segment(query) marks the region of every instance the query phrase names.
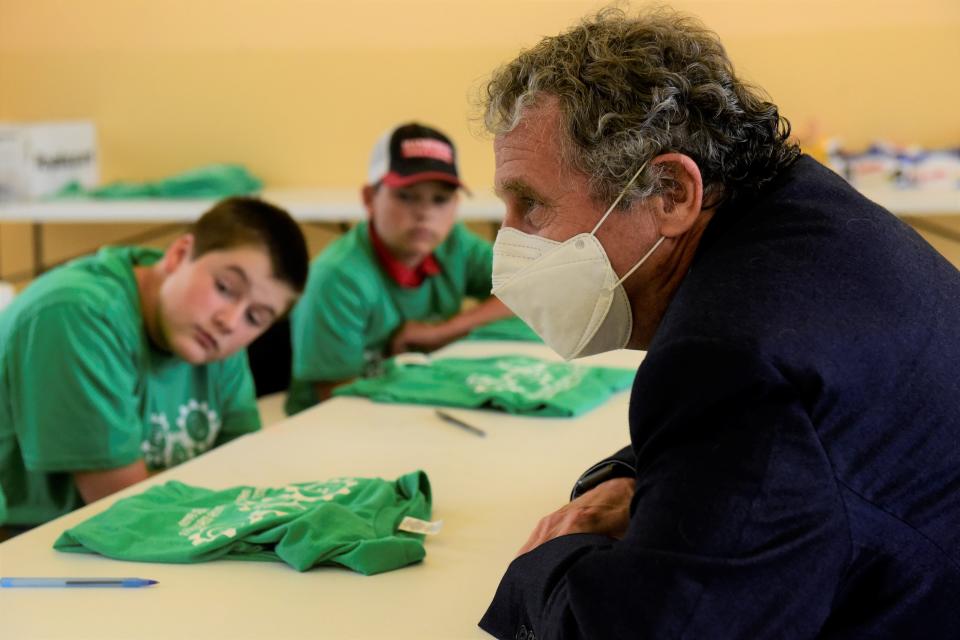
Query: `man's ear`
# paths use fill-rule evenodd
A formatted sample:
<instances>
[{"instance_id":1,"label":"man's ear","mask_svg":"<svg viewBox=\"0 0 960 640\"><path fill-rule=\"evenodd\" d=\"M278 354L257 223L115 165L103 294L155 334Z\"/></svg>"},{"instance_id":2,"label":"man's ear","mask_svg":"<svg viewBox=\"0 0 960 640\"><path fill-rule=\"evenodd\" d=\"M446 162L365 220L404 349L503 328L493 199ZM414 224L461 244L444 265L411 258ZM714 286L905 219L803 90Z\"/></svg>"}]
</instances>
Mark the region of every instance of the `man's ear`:
<instances>
[{"instance_id":1,"label":"man's ear","mask_svg":"<svg viewBox=\"0 0 960 640\"><path fill-rule=\"evenodd\" d=\"M703 197L703 185L701 173L693 159L686 155L678 153L669 153L655 157L650 164L657 165L664 174L665 191L658 196L663 206L658 208L657 215L659 222L661 235L671 238L676 238L687 232L693 225L702 209Z\"/></svg>"},{"instance_id":2,"label":"man's ear","mask_svg":"<svg viewBox=\"0 0 960 640\"><path fill-rule=\"evenodd\" d=\"M188 233L178 237L169 245L162 258L160 264L163 271L166 275L173 273L181 264L192 259L192 255L195 241L193 235Z\"/></svg>"},{"instance_id":3,"label":"man's ear","mask_svg":"<svg viewBox=\"0 0 960 640\"><path fill-rule=\"evenodd\" d=\"M361 194L363 205L367 212L368 219L373 219L374 201L377 191L377 187L374 185L366 185L361 188Z\"/></svg>"}]
</instances>

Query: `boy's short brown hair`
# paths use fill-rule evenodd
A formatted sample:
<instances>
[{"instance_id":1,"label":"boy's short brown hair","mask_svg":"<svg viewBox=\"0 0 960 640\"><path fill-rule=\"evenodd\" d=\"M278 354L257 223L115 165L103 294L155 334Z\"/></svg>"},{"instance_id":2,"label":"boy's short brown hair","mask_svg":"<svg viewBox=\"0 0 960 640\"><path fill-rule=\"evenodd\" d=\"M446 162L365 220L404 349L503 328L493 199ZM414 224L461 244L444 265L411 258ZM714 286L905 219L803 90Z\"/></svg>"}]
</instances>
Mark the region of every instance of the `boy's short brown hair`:
<instances>
[{"instance_id":1,"label":"boy's short brown hair","mask_svg":"<svg viewBox=\"0 0 960 640\"><path fill-rule=\"evenodd\" d=\"M288 284L298 293L302 293L306 284L309 262L309 256L305 238L297 222L284 210L257 198L247 197L232 197L220 201L204 214L192 225L190 232L194 237L193 259L197 258L209 252L253 245L264 248L269 256L274 277Z\"/></svg>"}]
</instances>

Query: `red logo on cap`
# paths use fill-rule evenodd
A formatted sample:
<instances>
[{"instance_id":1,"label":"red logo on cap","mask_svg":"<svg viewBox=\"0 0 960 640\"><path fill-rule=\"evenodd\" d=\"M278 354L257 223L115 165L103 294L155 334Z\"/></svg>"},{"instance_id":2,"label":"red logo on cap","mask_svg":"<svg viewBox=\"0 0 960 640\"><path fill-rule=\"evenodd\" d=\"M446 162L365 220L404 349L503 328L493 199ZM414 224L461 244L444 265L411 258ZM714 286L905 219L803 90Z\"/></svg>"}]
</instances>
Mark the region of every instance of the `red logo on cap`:
<instances>
[{"instance_id":1,"label":"red logo on cap","mask_svg":"<svg viewBox=\"0 0 960 640\"><path fill-rule=\"evenodd\" d=\"M437 139L425 138L418 139L410 139L401 141L401 155L405 158L426 158L438 160L449 164L453 164L453 151L451 146Z\"/></svg>"}]
</instances>

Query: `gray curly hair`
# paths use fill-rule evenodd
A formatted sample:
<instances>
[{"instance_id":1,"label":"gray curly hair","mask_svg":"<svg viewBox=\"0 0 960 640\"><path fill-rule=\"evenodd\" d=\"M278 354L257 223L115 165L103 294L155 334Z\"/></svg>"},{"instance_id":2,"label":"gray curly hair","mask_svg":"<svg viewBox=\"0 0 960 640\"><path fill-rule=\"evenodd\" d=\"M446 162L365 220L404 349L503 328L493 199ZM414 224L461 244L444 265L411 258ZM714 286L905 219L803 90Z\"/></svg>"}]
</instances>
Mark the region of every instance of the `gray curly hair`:
<instances>
[{"instance_id":1,"label":"gray curly hair","mask_svg":"<svg viewBox=\"0 0 960 640\"><path fill-rule=\"evenodd\" d=\"M493 134L510 132L541 93L557 97L566 138L561 145L563 160L590 177L591 196L599 202L611 203L642 164L662 153L679 152L690 156L699 166L705 187L705 199L716 203L762 186L799 156L799 148L788 140L791 125L762 93L738 79L718 36L695 19L661 7L634 19L618 8L607 8L560 35L546 38L494 72L481 95L484 125ZM621 202L623 206L651 195L670 193L673 174L663 164L648 165Z\"/></svg>"}]
</instances>

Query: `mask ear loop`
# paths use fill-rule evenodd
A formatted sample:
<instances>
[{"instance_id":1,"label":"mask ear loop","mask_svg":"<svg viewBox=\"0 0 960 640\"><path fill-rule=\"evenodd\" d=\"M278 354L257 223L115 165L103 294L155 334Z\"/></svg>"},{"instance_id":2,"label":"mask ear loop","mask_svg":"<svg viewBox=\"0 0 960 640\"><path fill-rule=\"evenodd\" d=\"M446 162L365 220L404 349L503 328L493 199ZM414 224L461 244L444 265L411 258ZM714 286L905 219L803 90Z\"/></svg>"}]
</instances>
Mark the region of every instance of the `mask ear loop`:
<instances>
[{"instance_id":1,"label":"mask ear loop","mask_svg":"<svg viewBox=\"0 0 960 640\"><path fill-rule=\"evenodd\" d=\"M662 243L666 238L662 235L650 249L626 274L610 288L614 289L625 281L637 269L645 262Z\"/></svg>"},{"instance_id":2,"label":"mask ear loop","mask_svg":"<svg viewBox=\"0 0 960 640\"><path fill-rule=\"evenodd\" d=\"M619 203L629 189L634 183L646 166L648 162L644 162L620 193L592 230L590 235L595 235L596 232L609 215Z\"/></svg>"},{"instance_id":3,"label":"mask ear loop","mask_svg":"<svg viewBox=\"0 0 960 640\"><path fill-rule=\"evenodd\" d=\"M648 162L644 162L636 172L612 204L597 223L590 234L594 236L596 232L609 215L614 209L645 168ZM638 268L646 261L665 239L662 235L646 254L619 280L607 289L613 290L625 281Z\"/></svg>"}]
</instances>

